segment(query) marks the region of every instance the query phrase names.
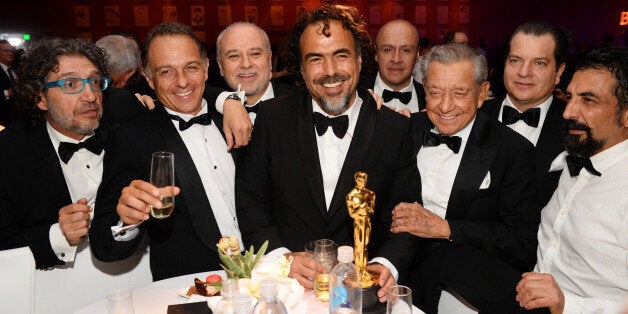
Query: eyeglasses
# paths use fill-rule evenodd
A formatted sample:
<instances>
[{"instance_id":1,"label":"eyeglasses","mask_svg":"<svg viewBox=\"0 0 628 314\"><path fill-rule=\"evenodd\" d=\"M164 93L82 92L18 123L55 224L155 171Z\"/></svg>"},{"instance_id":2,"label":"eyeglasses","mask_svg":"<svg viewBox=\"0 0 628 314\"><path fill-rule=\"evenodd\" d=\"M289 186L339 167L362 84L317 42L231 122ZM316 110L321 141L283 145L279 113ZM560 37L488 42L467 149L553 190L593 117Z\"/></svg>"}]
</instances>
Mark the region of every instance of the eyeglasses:
<instances>
[{"instance_id":1,"label":"eyeglasses","mask_svg":"<svg viewBox=\"0 0 628 314\"><path fill-rule=\"evenodd\" d=\"M93 92L100 92L106 89L109 85L110 79L106 77L91 77L86 79L78 78L70 78L44 83L46 88L56 87L60 87L64 93L69 94L75 94L79 93L83 91L87 82Z\"/></svg>"}]
</instances>

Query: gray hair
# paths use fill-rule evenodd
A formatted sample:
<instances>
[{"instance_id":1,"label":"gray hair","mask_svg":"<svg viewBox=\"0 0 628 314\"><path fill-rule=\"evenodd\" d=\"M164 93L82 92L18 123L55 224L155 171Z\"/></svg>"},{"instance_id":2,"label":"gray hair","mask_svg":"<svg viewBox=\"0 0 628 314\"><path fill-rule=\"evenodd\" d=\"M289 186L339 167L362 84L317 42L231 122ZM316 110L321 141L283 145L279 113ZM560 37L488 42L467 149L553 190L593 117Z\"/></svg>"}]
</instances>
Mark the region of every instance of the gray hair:
<instances>
[{"instance_id":1,"label":"gray hair","mask_svg":"<svg viewBox=\"0 0 628 314\"><path fill-rule=\"evenodd\" d=\"M424 83L426 82L429 64L432 62L437 62L445 64L451 64L465 61L469 61L473 64L474 68L473 78L476 83L481 84L487 81L488 70L487 69L487 59L475 49L463 43L451 43L449 44L434 46L429 52L429 53L423 56L421 62L421 71Z\"/></svg>"},{"instance_id":2,"label":"gray hair","mask_svg":"<svg viewBox=\"0 0 628 314\"><path fill-rule=\"evenodd\" d=\"M138 68L140 64L140 50L136 43L132 40L126 37L118 35L110 35L100 38L95 44L99 47L104 49L109 57L108 67L110 74L114 77L127 73Z\"/></svg>"},{"instance_id":3,"label":"gray hair","mask_svg":"<svg viewBox=\"0 0 628 314\"><path fill-rule=\"evenodd\" d=\"M257 30L262 34L263 40L268 51L271 51L271 45L267 33L261 28L257 25L249 22L240 21L232 24L226 27L218 36L216 40L216 54L220 59L220 51L221 43L222 39L226 33L235 28L247 26L252 27Z\"/></svg>"}]
</instances>

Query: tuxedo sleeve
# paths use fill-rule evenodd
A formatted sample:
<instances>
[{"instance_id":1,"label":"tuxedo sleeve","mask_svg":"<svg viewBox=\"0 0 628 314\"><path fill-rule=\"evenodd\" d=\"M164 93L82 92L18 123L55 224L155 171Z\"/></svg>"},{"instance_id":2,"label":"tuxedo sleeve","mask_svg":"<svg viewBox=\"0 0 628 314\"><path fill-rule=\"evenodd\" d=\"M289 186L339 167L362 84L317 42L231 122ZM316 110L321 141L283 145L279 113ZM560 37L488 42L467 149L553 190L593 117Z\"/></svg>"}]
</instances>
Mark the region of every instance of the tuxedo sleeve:
<instances>
[{"instance_id":1,"label":"tuxedo sleeve","mask_svg":"<svg viewBox=\"0 0 628 314\"><path fill-rule=\"evenodd\" d=\"M90 238L90 246L95 257L101 261L110 262L124 259L132 255L136 250L141 240L145 228L143 223L139 228L140 234L136 237L128 241L116 241L112 234L111 227L117 225L119 218L116 208L123 188L129 185L132 180L146 177L140 157L133 154L133 144L125 140L138 135L127 134L120 128L110 134L106 142L102 182L99 187L94 212L94 218L91 225L89 234Z\"/></svg>"},{"instance_id":2,"label":"tuxedo sleeve","mask_svg":"<svg viewBox=\"0 0 628 314\"><path fill-rule=\"evenodd\" d=\"M396 172L391 187L388 199L384 200L386 205L383 208L378 217L379 224L378 228L385 236L383 243L375 252L377 257L384 257L394 265L399 272L404 272L410 264L414 256L417 238L408 233L401 233L395 234L389 231L392 221L392 211L396 205L402 202L417 202L422 203L421 198L421 183L416 161L416 156L413 151L410 128L408 122L408 126L403 134L403 139L399 149ZM409 122L409 118L403 120Z\"/></svg>"},{"instance_id":3,"label":"tuxedo sleeve","mask_svg":"<svg viewBox=\"0 0 628 314\"><path fill-rule=\"evenodd\" d=\"M236 170L236 205L238 222L245 247L251 245L259 248L265 240L269 240L268 252L278 248L286 246L273 222L273 205L272 201L273 193L270 172L270 138L269 130L272 126L264 113L260 113L257 117L251 140L245 154L244 160Z\"/></svg>"},{"instance_id":4,"label":"tuxedo sleeve","mask_svg":"<svg viewBox=\"0 0 628 314\"><path fill-rule=\"evenodd\" d=\"M535 154L532 145L521 145L517 147L507 146L502 149L506 152L499 162L505 165L503 171L492 171L490 176L496 176L499 172L501 177L499 185L495 187L498 201L486 206L496 206L497 215L495 219L479 221L468 219L448 219L451 235L450 240L458 244L465 244L470 245L497 256L514 267L522 271L530 270L534 265L536 261L537 232L540 219L540 208L535 198L536 180L534 176L535 162ZM482 201L482 197L478 197L473 201L477 204Z\"/></svg>"}]
</instances>

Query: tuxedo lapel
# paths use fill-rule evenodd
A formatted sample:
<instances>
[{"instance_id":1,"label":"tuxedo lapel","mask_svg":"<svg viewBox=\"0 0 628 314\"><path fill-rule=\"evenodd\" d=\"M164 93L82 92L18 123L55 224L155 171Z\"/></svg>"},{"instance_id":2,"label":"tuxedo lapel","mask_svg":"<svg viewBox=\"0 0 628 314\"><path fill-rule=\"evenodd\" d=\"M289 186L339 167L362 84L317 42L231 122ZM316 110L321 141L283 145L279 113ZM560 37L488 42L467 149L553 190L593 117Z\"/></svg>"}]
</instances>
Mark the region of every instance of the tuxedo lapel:
<instances>
[{"instance_id":1,"label":"tuxedo lapel","mask_svg":"<svg viewBox=\"0 0 628 314\"><path fill-rule=\"evenodd\" d=\"M354 176L356 172L363 170L362 166L369 150L374 134L376 119L377 109L371 95L366 91L362 89L358 89L359 96L363 101L348 152L342 167L330 206L330 218L337 211L345 208L345 204L346 193L352 189L355 185Z\"/></svg>"},{"instance_id":2,"label":"tuxedo lapel","mask_svg":"<svg viewBox=\"0 0 628 314\"><path fill-rule=\"evenodd\" d=\"M39 183L38 190L45 195L41 198L47 198L54 201L58 206L65 206L72 203L71 197L60 165L60 161L55 151L46 129L46 124L42 124L33 130L34 134L31 138L34 144L29 146L34 148L31 156L33 159L34 170L37 175L37 180ZM56 211L54 214L57 215Z\"/></svg>"},{"instance_id":3,"label":"tuxedo lapel","mask_svg":"<svg viewBox=\"0 0 628 314\"><path fill-rule=\"evenodd\" d=\"M536 177L541 178L544 174L548 172L550 164L558 154L565 150L565 133L561 128L563 121L562 115L566 105L554 97L543 124L536 147L537 157Z\"/></svg>"},{"instance_id":4,"label":"tuxedo lapel","mask_svg":"<svg viewBox=\"0 0 628 314\"><path fill-rule=\"evenodd\" d=\"M425 91L422 84L419 82L415 80L413 80L413 84L417 97L419 112L425 110L426 108L426 102Z\"/></svg>"},{"instance_id":5,"label":"tuxedo lapel","mask_svg":"<svg viewBox=\"0 0 628 314\"><path fill-rule=\"evenodd\" d=\"M166 150L173 153L175 157L175 184L181 189L181 193L179 197L183 197L191 223L200 239L207 247L216 252L217 250L214 242L216 238L220 238L220 232L216 221L213 217L212 210L201 180L191 156L179 134L162 106L158 105L154 110L156 127L166 146ZM175 211L177 206L175 201Z\"/></svg>"},{"instance_id":6,"label":"tuxedo lapel","mask_svg":"<svg viewBox=\"0 0 628 314\"><path fill-rule=\"evenodd\" d=\"M323 182L316 138L312 116L313 111L312 104L312 99L307 91L304 89L297 112L296 131L298 155L302 163L306 183L311 194L312 200L315 206L323 217L327 216L327 210L325 200Z\"/></svg>"},{"instance_id":7,"label":"tuxedo lapel","mask_svg":"<svg viewBox=\"0 0 628 314\"><path fill-rule=\"evenodd\" d=\"M478 112L462 157L452 188L448 204L446 219L453 219L465 217L470 204L476 193L479 193L479 188L483 180L487 175L491 165L497 154L497 147L492 141L493 136L489 118L481 112Z\"/></svg>"}]
</instances>

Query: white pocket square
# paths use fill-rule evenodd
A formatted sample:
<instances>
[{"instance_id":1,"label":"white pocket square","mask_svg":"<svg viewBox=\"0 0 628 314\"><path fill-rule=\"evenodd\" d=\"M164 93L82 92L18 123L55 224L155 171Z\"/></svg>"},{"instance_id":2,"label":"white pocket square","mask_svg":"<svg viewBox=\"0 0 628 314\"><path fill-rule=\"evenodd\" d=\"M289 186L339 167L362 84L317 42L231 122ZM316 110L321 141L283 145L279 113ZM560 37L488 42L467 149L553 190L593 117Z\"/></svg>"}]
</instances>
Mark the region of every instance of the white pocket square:
<instances>
[{"instance_id":1,"label":"white pocket square","mask_svg":"<svg viewBox=\"0 0 628 314\"><path fill-rule=\"evenodd\" d=\"M486 176L483 180L479 188L480 189L486 189L490 187L491 181L490 171L489 171Z\"/></svg>"}]
</instances>

